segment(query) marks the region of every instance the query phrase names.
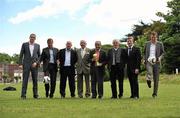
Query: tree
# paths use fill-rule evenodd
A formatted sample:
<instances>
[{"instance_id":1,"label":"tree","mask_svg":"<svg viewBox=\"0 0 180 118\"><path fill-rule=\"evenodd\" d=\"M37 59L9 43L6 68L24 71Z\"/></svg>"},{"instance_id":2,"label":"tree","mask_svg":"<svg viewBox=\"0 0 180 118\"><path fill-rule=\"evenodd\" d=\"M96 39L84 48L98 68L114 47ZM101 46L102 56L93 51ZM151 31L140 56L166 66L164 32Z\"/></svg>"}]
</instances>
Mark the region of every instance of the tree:
<instances>
[{"instance_id":1,"label":"tree","mask_svg":"<svg viewBox=\"0 0 180 118\"><path fill-rule=\"evenodd\" d=\"M164 43L165 50L166 54L164 56L164 64L163 66L166 72L171 73L177 68L180 69L180 35L180 0L174 0L167 2L167 7L171 8L170 9L167 14L166 14L159 12L157 14L158 16L163 17L166 22L165 25L165 29L166 29L164 33L162 34L161 39Z\"/></svg>"}]
</instances>

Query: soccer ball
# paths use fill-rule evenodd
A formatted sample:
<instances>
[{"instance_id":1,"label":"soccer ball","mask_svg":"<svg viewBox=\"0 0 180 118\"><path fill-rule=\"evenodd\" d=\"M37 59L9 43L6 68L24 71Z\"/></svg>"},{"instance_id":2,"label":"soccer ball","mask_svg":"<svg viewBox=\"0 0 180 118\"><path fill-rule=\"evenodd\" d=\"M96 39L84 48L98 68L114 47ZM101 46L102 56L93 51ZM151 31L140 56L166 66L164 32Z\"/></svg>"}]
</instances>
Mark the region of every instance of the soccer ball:
<instances>
[{"instance_id":1,"label":"soccer ball","mask_svg":"<svg viewBox=\"0 0 180 118\"><path fill-rule=\"evenodd\" d=\"M156 62L156 58L154 57L150 58L148 58L148 62L152 64L153 66Z\"/></svg>"},{"instance_id":2,"label":"soccer ball","mask_svg":"<svg viewBox=\"0 0 180 118\"><path fill-rule=\"evenodd\" d=\"M50 83L50 77L48 76L44 76L43 83L48 84Z\"/></svg>"}]
</instances>

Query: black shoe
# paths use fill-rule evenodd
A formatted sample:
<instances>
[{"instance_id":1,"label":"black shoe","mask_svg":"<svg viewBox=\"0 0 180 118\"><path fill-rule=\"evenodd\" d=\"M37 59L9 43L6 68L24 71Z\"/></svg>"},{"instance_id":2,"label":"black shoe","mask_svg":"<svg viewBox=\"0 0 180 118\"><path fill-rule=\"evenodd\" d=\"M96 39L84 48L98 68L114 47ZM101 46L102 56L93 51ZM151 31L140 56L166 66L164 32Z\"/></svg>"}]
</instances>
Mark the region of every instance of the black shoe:
<instances>
[{"instance_id":1,"label":"black shoe","mask_svg":"<svg viewBox=\"0 0 180 118\"><path fill-rule=\"evenodd\" d=\"M87 94L85 95L87 99L88 98L90 97L90 94Z\"/></svg>"},{"instance_id":2,"label":"black shoe","mask_svg":"<svg viewBox=\"0 0 180 118\"><path fill-rule=\"evenodd\" d=\"M151 87L151 81L149 80L147 80L147 84L150 89Z\"/></svg>"},{"instance_id":3,"label":"black shoe","mask_svg":"<svg viewBox=\"0 0 180 118\"><path fill-rule=\"evenodd\" d=\"M62 94L60 98L62 99L65 98L64 94L63 96Z\"/></svg>"},{"instance_id":4,"label":"black shoe","mask_svg":"<svg viewBox=\"0 0 180 118\"><path fill-rule=\"evenodd\" d=\"M123 96L124 95L118 95L118 96L120 100Z\"/></svg>"},{"instance_id":5,"label":"black shoe","mask_svg":"<svg viewBox=\"0 0 180 118\"><path fill-rule=\"evenodd\" d=\"M117 99L117 96L112 96L111 99Z\"/></svg>"},{"instance_id":6,"label":"black shoe","mask_svg":"<svg viewBox=\"0 0 180 118\"><path fill-rule=\"evenodd\" d=\"M24 100L26 99L26 96L21 96L21 99Z\"/></svg>"},{"instance_id":7,"label":"black shoe","mask_svg":"<svg viewBox=\"0 0 180 118\"><path fill-rule=\"evenodd\" d=\"M130 98L134 98L135 97L131 95Z\"/></svg>"},{"instance_id":8,"label":"black shoe","mask_svg":"<svg viewBox=\"0 0 180 118\"><path fill-rule=\"evenodd\" d=\"M98 96L98 99L102 99L102 96Z\"/></svg>"},{"instance_id":9,"label":"black shoe","mask_svg":"<svg viewBox=\"0 0 180 118\"><path fill-rule=\"evenodd\" d=\"M79 96L79 98L83 98L83 96Z\"/></svg>"},{"instance_id":10,"label":"black shoe","mask_svg":"<svg viewBox=\"0 0 180 118\"><path fill-rule=\"evenodd\" d=\"M48 96L51 98L53 98L53 95L51 94Z\"/></svg>"},{"instance_id":11,"label":"black shoe","mask_svg":"<svg viewBox=\"0 0 180 118\"><path fill-rule=\"evenodd\" d=\"M71 98L75 98L75 94L71 94Z\"/></svg>"},{"instance_id":12,"label":"black shoe","mask_svg":"<svg viewBox=\"0 0 180 118\"><path fill-rule=\"evenodd\" d=\"M35 98L33 99L39 99L39 96L37 95L32 96Z\"/></svg>"},{"instance_id":13,"label":"black shoe","mask_svg":"<svg viewBox=\"0 0 180 118\"><path fill-rule=\"evenodd\" d=\"M92 96L92 99L96 99L96 96Z\"/></svg>"},{"instance_id":14,"label":"black shoe","mask_svg":"<svg viewBox=\"0 0 180 118\"><path fill-rule=\"evenodd\" d=\"M46 98L50 97L49 96L49 94L46 94Z\"/></svg>"},{"instance_id":15,"label":"black shoe","mask_svg":"<svg viewBox=\"0 0 180 118\"><path fill-rule=\"evenodd\" d=\"M158 96L156 94L152 94L152 97L155 98Z\"/></svg>"}]
</instances>

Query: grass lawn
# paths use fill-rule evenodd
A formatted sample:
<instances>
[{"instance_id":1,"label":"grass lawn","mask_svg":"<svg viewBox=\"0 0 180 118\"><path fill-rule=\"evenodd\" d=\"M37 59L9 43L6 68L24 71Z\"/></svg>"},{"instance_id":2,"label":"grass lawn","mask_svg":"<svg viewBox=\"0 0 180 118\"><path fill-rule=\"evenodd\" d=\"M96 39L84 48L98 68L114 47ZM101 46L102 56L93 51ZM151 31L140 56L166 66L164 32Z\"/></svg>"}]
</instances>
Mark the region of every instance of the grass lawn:
<instances>
[{"instance_id":1,"label":"grass lawn","mask_svg":"<svg viewBox=\"0 0 180 118\"><path fill-rule=\"evenodd\" d=\"M32 83L30 82L28 87L27 100L21 100L20 98L21 84L6 84L0 83L0 118L51 118L49 117L56 118L180 118L180 75L161 75L161 78L158 97L155 99L152 98L152 89L153 88L149 89L146 84L143 80L144 77L140 77L140 100L133 100L129 98L130 94L129 83L126 79L124 85L124 98L115 100L110 99L111 95L110 83L105 81L104 86L104 98L101 100L97 99L85 98L81 99L77 98L70 98L69 91L67 88L66 92L67 94L65 99L60 99L59 88L59 82L57 82L56 90L55 95L53 99L49 99L45 98L45 93L43 83L39 83L39 92L41 99L36 100L32 98ZM2 89L8 86L13 86L17 88L17 91L11 92L3 91Z\"/></svg>"}]
</instances>

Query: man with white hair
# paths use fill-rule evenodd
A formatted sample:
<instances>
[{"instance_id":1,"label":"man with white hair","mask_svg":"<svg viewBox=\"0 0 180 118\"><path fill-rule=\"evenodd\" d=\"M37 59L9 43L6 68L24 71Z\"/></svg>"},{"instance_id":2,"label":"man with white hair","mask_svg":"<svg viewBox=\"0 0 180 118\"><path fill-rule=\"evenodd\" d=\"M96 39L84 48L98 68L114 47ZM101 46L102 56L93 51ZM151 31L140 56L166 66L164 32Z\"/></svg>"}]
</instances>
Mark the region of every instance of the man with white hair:
<instances>
[{"instance_id":1,"label":"man with white hair","mask_svg":"<svg viewBox=\"0 0 180 118\"><path fill-rule=\"evenodd\" d=\"M90 82L89 78L90 74L90 65L89 61L90 49L86 47L87 44L85 40L81 40L80 43L81 48L77 49L77 62L76 66L77 74L77 84L78 94L79 98L83 98L83 77L85 78L85 82L86 88L85 96L88 97L90 96Z\"/></svg>"},{"instance_id":2,"label":"man with white hair","mask_svg":"<svg viewBox=\"0 0 180 118\"><path fill-rule=\"evenodd\" d=\"M112 47L109 51L108 49L107 59L108 63L108 67L110 74L111 87L112 93L112 97L110 98L115 99L117 98L117 87L116 80L118 80L119 84L119 93L118 97L121 98L122 98L123 94L123 88L124 72L125 62L126 58L126 54L124 49L119 47L120 45L120 41L116 39L114 39L113 42L113 49Z\"/></svg>"}]
</instances>

